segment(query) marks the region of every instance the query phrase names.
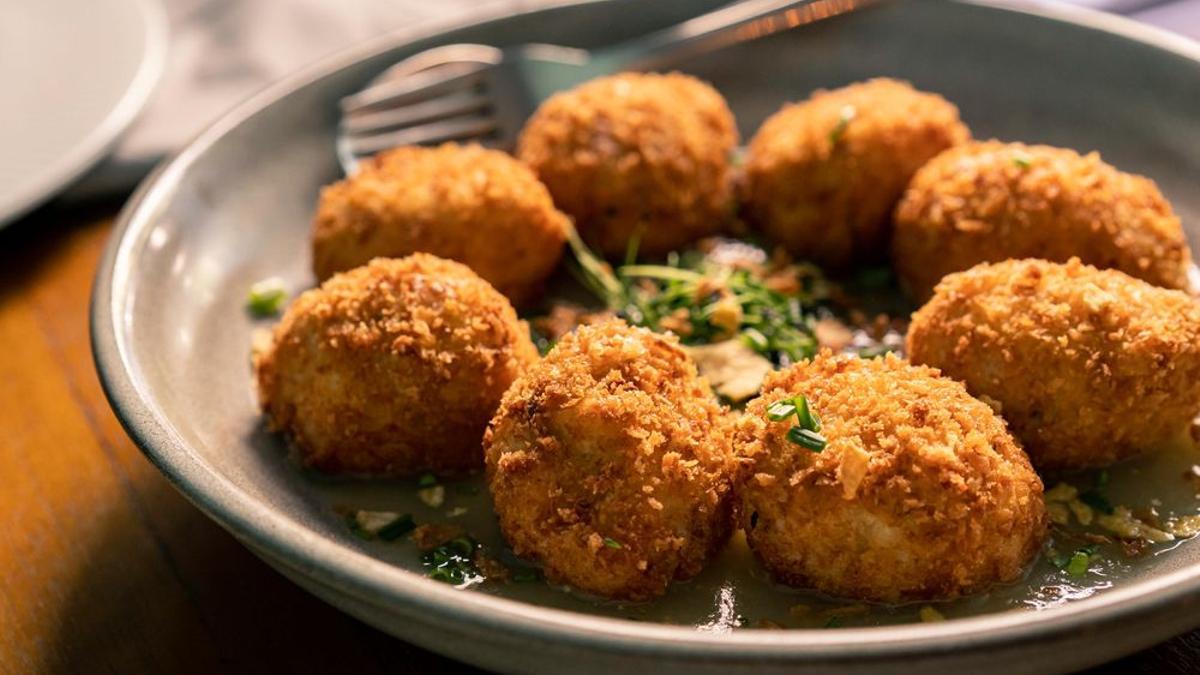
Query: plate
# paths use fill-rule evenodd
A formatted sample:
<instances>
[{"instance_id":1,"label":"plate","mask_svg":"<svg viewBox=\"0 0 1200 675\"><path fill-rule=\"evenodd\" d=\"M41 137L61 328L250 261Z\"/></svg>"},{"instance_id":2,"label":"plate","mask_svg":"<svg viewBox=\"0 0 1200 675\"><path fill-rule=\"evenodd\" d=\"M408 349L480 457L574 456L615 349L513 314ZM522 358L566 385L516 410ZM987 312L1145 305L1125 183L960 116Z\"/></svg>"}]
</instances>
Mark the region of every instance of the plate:
<instances>
[{"instance_id":1,"label":"plate","mask_svg":"<svg viewBox=\"0 0 1200 675\"><path fill-rule=\"evenodd\" d=\"M981 672L1072 670L1128 653L1200 624L1200 542L1189 541L1118 574L1088 597L1035 611L1002 611L937 623L826 630L714 630L702 616L736 609L739 591L708 575L673 590L649 622L629 620L630 611L540 585L506 585L497 591L461 591L425 578L413 549L355 538L339 508L409 510L424 518L411 482L358 483L323 479L296 469L279 440L262 430L252 389L247 352L254 332L268 325L248 318L242 303L255 280L278 275L295 291L310 286L308 227L319 187L339 177L333 146L338 98L360 87L389 65L423 48L451 42L507 44L547 40L584 47L664 26L718 2L604 0L559 6L422 35L398 35L342 54L258 96L229 114L148 179L127 207L98 274L93 304L93 340L98 369L117 415L148 456L190 499L274 567L318 596L384 631L459 659L504 672L598 672L781 673L797 669L919 672L952 667ZM1036 4L1000 5L930 1L887 4L704 57L686 69L714 83L727 96L746 137L785 100L803 98L811 91L880 75L900 77L954 100L976 134L1097 150L1118 167L1153 177L1178 209L1194 245L1200 240L1199 154L1200 48L1186 40L1088 11ZM453 503L488 521L487 498L467 488Z\"/></svg>"},{"instance_id":2,"label":"plate","mask_svg":"<svg viewBox=\"0 0 1200 675\"><path fill-rule=\"evenodd\" d=\"M0 131L0 227L18 217L68 185L101 158L142 109L164 66L167 46L167 22L162 8L153 0L92 0L82 3L71 0L39 0L35 2L7 2L0 4L0 80L4 88L3 122Z\"/></svg>"}]
</instances>

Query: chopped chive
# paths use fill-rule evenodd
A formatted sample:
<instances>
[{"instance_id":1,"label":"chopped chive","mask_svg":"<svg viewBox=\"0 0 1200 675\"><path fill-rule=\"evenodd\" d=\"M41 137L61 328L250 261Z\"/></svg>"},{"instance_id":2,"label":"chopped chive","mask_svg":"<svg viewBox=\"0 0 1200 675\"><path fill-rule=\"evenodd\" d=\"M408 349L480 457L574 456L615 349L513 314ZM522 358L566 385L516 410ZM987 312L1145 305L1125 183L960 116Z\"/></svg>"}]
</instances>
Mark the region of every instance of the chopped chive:
<instances>
[{"instance_id":1,"label":"chopped chive","mask_svg":"<svg viewBox=\"0 0 1200 675\"><path fill-rule=\"evenodd\" d=\"M841 627L843 622L841 617L836 615L831 617L824 623L823 628L828 629Z\"/></svg>"},{"instance_id":2,"label":"chopped chive","mask_svg":"<svg viewBox=\"0 0 1200 675\"><path fill-rule=\"evenodd\" d=\"M793 426L787 433L787 439L791 442L806 448L814 452L819 452L823 451L827 444L826 438L819 433L797 426Z\"/></svg>"},{"instance_id":3,"label":"chopped chive","mask_svg":"<svg viewBox=\"0 0 1200 675\"><path fill-rule=\"evenodd\" d=\"M769 347L769 341L761 331L753 328L748 328L743 330L741 335L743 339L749 347L760 353L765 352Z\"/></svg>"},{"instance_id":4,"label":"chopped chive","mask_svg":"<svg viewBox=\"0 0 1200 675\"><path fill-rule=\"evenodd\" d=\"M438 484L438 479L433 473L426 473L420 477L417 484L418 488L425 488L432 487Z\"/></svg>"},{"instance_id":5,"label":"chopped chive","mask_svg":"<svg viewBox=\"0 0 1200 675\"><path fill-rule=\"evenodd\" d=\"M416 524L411 514L402 514L393 521L378 530L377 536L384 541L393 541L407 534L416 528Z\"/></svg>"},{"instance_id":6,"label":"chopped chive","mask_svg":"<svg viewBox=\"0 0 1200 675\"><path fill-rule=\"evenodd\" d=\"M1074 577L1078 577L1085 576L1088 570L1090 561L1090 555L1083 551L1076 551L1070 558L1065 567L1068 574Z\"/></svg>"},{"instance_id":7,"label":"chopped chive","mask_svg":"<svg viewBox=\"0 0 1200 675\"><path fill-rule=\"evenodd\" d=\"M603 540L604 545L609 548L616 549L622 549L623 545L619 542L614 539L607 537L606 536Z\"/></svg>"},{"instance_id":8,"label":"chopped chive","mask_svg":"<svg viewBox=\"0 0 1200 675\"><path fill-rule=\"evenodd\" d=\"M796 414L797 410L794 399L785 399L774 402L767 410L768 420L776 422L785 420Z\"/></svg>"},{"instance_id":9,"label":"chopped chive","mask_svg":"<svg viewBox=\"0 0 1200 675\"><path fill-rule=\"evenodd\" d=\"M467 582L481 580L483 576L474 561L474 553L478 544L468 537L459 537L422 555L422 564L429 569L426 576L439 581L456 585L460 585Z\"/></svg>"},{"instance_id":10,"label":"chopped chive","mask_svg":"<svg viewBox=\"0 0 1200 675\"><path fill-rule=\"evenodd\" d=\"M1017 154L1012 157L1013 164L1020 168L1027 169L1032 165L1032 160L1028 155L1022 154Z\"/></svg>"},{"instance_id":11,"label":"chopped chive","mask_svg":"<svg viewBox=\"0 0 1200 675\"><path fill-rule=\"evenodd\" d=\"M247 310L256 317L263 318L277 315L281 310L288 297L288 294L281 279L273 277L256 282L250 287L246 304Z\"/></svg>"},{"instance_id":12,"label":"chopped chive","mask_svg":"<svg viewBox=\"0 0 1200 675\"><path fill-rule=\"evenodd\" d=\"M846 129L852 120L856 117L857 111L853 105L846 105L841 108L838 121L830 132L829 137L831 145L837 145L845 134Z\"/></svg>"},{"instance_id":13,"label":"chopped chive","mask_svg":"<svg viewBox=\"0 0 1200 675\"><path fill-rule=\"evenodd\" d=\"M799 396L792 400L795 405L797 417L802 428L814 432L819 432L821 429L821 421L814 411L812 411L805 396Z\"/></svg>"}]
</instances>

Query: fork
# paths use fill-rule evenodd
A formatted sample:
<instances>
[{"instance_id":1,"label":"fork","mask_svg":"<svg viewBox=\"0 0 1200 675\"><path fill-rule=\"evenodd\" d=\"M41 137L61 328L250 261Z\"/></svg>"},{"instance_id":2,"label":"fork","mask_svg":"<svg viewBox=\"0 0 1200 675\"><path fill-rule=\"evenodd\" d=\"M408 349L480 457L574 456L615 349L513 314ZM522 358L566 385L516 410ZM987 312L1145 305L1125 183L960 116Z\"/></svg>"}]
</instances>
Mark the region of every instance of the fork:
<instances>
[{"instance_id":1,"label":"fork","mask_svg":"<svg viewBox=\"0 0 1200 675\"><path fill-rule=\"evenodd\" d=\"M476 141L488 146L511 149L522 126L540 103L554 93L595 77L621 71L649 71L669 67L698 55L847 12L879 0L742 0L671 27L630 41L593 51L548 44L529 44L506 48L464 43L441 46L418 53L394 65L372 81L366 89L342 99L337 144L338 157L347 175L356 171L358 161L388 148L405 145Z\"/></svg>"}]
</instances>

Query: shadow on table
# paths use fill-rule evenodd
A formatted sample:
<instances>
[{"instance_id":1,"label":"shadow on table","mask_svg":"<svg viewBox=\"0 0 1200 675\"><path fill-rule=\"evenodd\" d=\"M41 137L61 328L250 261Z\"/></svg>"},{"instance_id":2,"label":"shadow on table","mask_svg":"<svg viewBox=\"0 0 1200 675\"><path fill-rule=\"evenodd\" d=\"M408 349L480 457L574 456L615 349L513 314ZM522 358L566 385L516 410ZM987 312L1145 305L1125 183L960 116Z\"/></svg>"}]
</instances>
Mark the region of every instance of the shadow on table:
<instances>
[{"instance_id":1,"label":"shadow on table","mask_svg":"<svg viewBox=\"0 0 1200 675\"><path fill-rule=\"evenodd\" d=\"M0 302L6 300L9 293L24 287L23 281L36 275L58 249L58 245L75 231L103 219L111 217L120 207L121 199L105 199L70 209L54 205L44 206L17 220L0 227Z\"/></svg>"}]
</instances>

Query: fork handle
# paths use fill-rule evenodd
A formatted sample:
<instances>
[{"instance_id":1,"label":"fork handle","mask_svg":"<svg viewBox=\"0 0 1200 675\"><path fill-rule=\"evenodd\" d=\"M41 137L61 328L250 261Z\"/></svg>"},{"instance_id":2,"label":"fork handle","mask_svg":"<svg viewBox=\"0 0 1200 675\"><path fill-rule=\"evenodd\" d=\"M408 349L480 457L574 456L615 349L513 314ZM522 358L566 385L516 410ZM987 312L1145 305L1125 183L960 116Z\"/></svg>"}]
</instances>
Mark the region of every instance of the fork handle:
<instances>
[{"instance_id":1,"label":"fork handle","mask_svg":"<svg viewBox=\"0 0 1200 675\"><path fill-rule=\"evenodd\" d=\"M592 59L603 61L612 71L625 70L652 71L666 68L696 56L734 44L813 22L820 19L847 12L871 3L876 0L741 0L669 28L592 52Z\"/></svg>"}]
</instances>

